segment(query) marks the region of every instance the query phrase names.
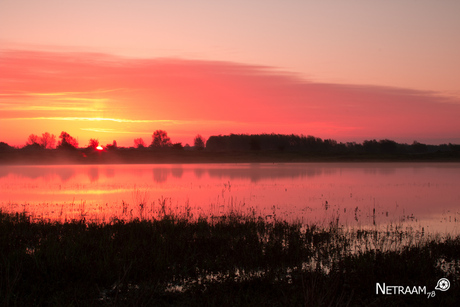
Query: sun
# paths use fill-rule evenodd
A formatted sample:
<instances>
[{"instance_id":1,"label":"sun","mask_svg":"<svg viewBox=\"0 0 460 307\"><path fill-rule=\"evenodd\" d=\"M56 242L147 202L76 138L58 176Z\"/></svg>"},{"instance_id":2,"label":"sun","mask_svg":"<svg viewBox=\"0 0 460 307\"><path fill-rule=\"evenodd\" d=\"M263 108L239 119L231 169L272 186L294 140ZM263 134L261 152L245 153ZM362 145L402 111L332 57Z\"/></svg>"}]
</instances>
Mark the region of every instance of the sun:
<instances>
[{"instance_id":1,"label":"sun","mask_svg":"<svg viewBox=\"0 0 460 307\"><path fill-rule=\"evenodd\" d=\"M99 145L99 146L96 147L96 150L101 151L103 150L103 147Z\"/></svg>"}]
</instances>

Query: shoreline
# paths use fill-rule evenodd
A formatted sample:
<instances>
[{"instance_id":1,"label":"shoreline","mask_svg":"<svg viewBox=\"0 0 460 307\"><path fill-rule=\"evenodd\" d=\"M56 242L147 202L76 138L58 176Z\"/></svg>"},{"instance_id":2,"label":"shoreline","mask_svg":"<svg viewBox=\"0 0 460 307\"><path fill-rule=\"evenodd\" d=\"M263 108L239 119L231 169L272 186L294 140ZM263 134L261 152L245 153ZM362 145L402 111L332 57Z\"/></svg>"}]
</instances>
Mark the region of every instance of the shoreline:
<instances>
[{"instance_id":1,"label":"shoreline","mask_svg":"<svg viewBox=\"0 0 460 307\"><path fill-rule=\"evenodd\" d=\"M455 152L438 152L422 154L350 154L328 153L282 152L223 152L201 151L163 151L121 149L107 152L88 152L84 150L66 151L52 150L32 151L24 151L0 152L0 165L82 165L105 164L183 164L206 163L323 163L344 162L348 163L375 162L438 162L445 163L460 162L460 154Z\"/></svg>"}]
</instances>

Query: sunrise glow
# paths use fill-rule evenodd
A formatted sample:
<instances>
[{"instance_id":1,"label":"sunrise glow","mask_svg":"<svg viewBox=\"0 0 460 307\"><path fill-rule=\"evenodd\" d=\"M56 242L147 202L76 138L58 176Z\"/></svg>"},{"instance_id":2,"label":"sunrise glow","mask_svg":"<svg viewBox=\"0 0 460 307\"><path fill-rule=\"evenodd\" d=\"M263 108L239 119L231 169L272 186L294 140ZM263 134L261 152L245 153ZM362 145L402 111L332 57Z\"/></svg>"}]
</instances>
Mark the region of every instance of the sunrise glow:
<instances>
[{"instance_id":1,"label":"sunrise glow","mask_svg":"<svg viewBox=\"0 0 460 307\"><path fill-rule=\"evenodd\" d=\"M7 0L0 4L0 44L0 140L14 146L24 146L28 136L48 132L57 136L64 130L77 139L80 145L97 138L103 146L116 141L119 146L133 146L133 139L143 138L149 146L154 130L166 130L174 143L191 144L197 134L203 135L269 133L313 135L324 139L329 138L344 142L361 142L367 139L390 139L411 144L415 140L431 144L460 143L460 95L458 84L460 78L459 41L452 39L460 25L456 12L460 11L458 2L440 4L425 2L417 4L417 14L409 3L370 3L366 1L318 3L221 4L198 1L193 4L166 4L158 8L154 3L139 1L129 6L122 1L70 3L58 8L46 0L37 5L32 0L21 4ZM79 16L88 11L82 24ZM176 18L162 18L172 13Z\"/></svg>"}]
</instances>

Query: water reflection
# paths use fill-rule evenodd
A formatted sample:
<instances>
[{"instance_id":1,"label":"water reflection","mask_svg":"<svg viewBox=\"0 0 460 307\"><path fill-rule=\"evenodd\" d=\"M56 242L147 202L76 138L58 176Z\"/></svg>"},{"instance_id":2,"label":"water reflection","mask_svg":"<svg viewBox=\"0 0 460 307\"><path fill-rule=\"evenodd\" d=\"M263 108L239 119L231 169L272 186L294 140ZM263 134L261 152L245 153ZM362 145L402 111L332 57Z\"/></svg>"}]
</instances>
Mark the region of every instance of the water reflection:
<instances>
[{"instance_id":1,"label":"water reflection","mask_svg":"<svg viewBox=\"0 0 460 307\"><path fill-rule=\"evenodd\" d=\"M108 178L113 178L115 175L115 169L111 168L107 168L106 170L105 168L105 176Z\"/></svg>"},{"instance_id":2,"label":"water reflection","mask_svg":"<svg viewBox=\"0 0 460 307\"><path fill-rule=\"evenodd\" d=\"M24 178L35 179L41 179L45 180L54 176L58 176L62 182L67 181L73 177L76 173L76 169L73 167L65 167L43 166L0 166L0 179L7 177L11 175L18 177Z\"/></svg>"},{"instance_id":3,"label":"water reflection","mask_svg":"<svg viewBox=\"0 0 460 307\"><path fill-rule=\"evenodd\" d=\"M205 172L205 170L201 168L195 168L194 171L195 177L199 179L202 177Z\"/></svg>"},{"instance_id":4,"label":"water reflection","mask_svg":"<svg viewBox=\"0 0 460 307\"><path fill-rule=\"evenodd\" d=\"M83 211L89 215L108 218L129 213L133 216L153 214L166 204L175 212L184 211L195 214L216 215L235 210L243 213L256 212L267 218L283 218L319 222L339 221L343 224L359 226L409 222L422 227L435 227L439 230L457 231L460 220L460 163L306 163L288 164L213 164L155 165L8 166L0 166L0 205L2 210L13 211L27 210L37 215L56 219L78 215Z\"/></svg>"},{"instance_id":5,"label":"water reflection","mask_svg":"<svg viewBox=\"0 0 460 307\"><path fill-rule=\"evenodd\" d=\"M96 182L99 180L99 168L97 167L90 167L88 170L88 176L90 180L91 183Z\"/></svg>"},{"instance_id":6,"label":"water reflection","mask_svg":"<svg viewBox=\"0 0 460 307\"><path fill-rule=\"evenodd\" d=\"M228 165L222 164L218 165L212 164L208 165L204 164L187 165L185 169L182 165L135 165L128 169L130 173L134 171L142 173L149 170L153 171L153 177L155 182L166 182L169 176L179 179L187 172L193 171L196 178L200 178L205 174L211 177L220 178L241 179L245 179L249 178L251 182L257 182L266 179L293 178L301 178L314 177L326 175L332 175L346 171L348 172L356 170L368 174L385 176L395 174L397 169L411 168L414 172L421 172L426 166L425 164L415 165L399 163L362 163L358 164L348 163L343 164L333 163L313 163L309 164L305 163L293 164L259 164L254 163L250 164ZM102 170L107 178L112 178L116 175L115 172L126 172L125 166L120 167L120 165L76 166L0 166L0 179L12 175L33 179L46 178L57 174L63 182L70 179L82 170L86 170L91 181L97 181L99 178L99 170ZM451 166L443 164L432 164L437 168L450 168Z\"/></svg>"},{"instance_id":7,"label":"water reflection","mask_svg":"<svg viewBox=\"0 0 460 307\"><path fill-rule=\"evenodd\" d=\"M271 179L273 180L285 178L302 178L320 176L324 174L331 175L338 172L340 168L327 168L315 166L301 168L290 165L285 165L281 167L262 166L255 167L252 165L248 168L243 167L228 169L214 169L208 170L209 176L217 178L244 179L249 178L251 182L255 183L265 179Z\"/></svg>"},{"instance_id":8,"label":"water reflection","mask_svg":"<svg viewBox=\"0 0 460 307\"><path fill-rule=\"evenodd\" d=\"M184 171L182 167L173 167L171 170L172 176L177 179L178 179L182 178Z\"/></svg>"},{"instance_id":9,"label":"water reflection","mask_svg":"<svg viewBox=\"0 0 460 307\"><path fill-rule=\"evenodd\" d=\"M157 183L162 183L167 181L169 174L171 171L170 169L158 168L154 168L153 171L153 180Z\"/></svg>"},{"instance_id":10,"label":"water reflection","mask_svg":"<svg viewBox=\"0 0 460 307\"><path fill-rule=\"evenodd\" d=\"M69 168L58 168L53 170L55 171L55 172L62 182L65 182L71 179L76 173L75 169Z\"/></svg>"}]
</instances>

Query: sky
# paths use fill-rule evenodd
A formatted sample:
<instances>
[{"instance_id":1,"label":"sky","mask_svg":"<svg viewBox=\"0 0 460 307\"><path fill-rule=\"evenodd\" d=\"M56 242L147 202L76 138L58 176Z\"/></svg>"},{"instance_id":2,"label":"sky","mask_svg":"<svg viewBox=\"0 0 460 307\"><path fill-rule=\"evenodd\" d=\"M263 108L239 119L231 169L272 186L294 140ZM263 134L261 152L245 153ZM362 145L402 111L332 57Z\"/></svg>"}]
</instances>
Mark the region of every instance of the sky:
<instances>
[{"instance_id":1,"label":"sky","mask_svg":"<svg viewBox=\"0 0 460 307\"><path fill-rule=\"evenodd\" d=\"M172 141L191 144L198 133L204 136L235 133L275 133L313 135L324 139L331 138L341 142L361 142L368 139L390 139L405 143L419 142L431 144L460 143L460 78L459 1L367 1L363 0L337 1L258 1L120 1L0 0L0 140L14 146L23 146L30 134L52 133L58 136L63 130L78 139L80 146L86 146L91 138L97 138L104 145L116 140L119 146L134 146L134 138L143 138L148 145L155 130L166 130Z\"/></svg>"}]
</instances>

